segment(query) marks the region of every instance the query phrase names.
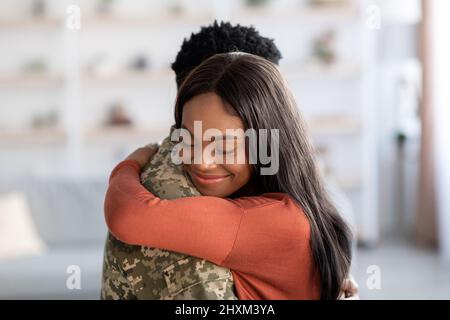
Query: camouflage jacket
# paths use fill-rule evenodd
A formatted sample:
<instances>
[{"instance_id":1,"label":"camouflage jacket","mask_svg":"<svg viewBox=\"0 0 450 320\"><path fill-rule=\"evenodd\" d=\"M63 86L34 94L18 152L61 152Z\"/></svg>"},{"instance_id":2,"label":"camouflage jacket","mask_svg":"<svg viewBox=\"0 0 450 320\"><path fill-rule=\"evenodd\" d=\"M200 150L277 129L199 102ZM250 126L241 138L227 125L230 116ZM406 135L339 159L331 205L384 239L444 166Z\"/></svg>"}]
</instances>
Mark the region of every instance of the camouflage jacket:
<instances>
[{"instance_id":1,"label":"camouflage jacket","mask_svg":"<svg viewBox=\"0 0 450 320\"><path fill-rule=\"evenodd\" d=\"M190 256L161 249L139 246L128 245L116 239L109 232L106 242L104 252L101 299L163 299L192 300L199 299L222 300L237 300L232 274L229 269L218 266L208 261ZM163 142L158 151L142 172L141 181L148 190L160 198L169 199L200 195L184 172L181 166L175 165L171 160L171 153L173 146L169 136Z\"/></svg>"}]
</instances>

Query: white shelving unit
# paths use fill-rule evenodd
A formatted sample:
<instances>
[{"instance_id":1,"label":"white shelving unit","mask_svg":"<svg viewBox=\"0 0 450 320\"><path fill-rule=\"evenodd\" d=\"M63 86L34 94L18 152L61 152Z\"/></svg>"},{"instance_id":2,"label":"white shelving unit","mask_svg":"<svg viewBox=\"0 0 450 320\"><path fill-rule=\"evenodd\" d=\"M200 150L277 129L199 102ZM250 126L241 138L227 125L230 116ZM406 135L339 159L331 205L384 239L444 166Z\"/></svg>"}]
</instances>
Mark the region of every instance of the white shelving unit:
<instances>
[{"instance_id":1,"label":"white shelving unit","mask_svg":"<svg viewBox=\"0 0 450 320\"><path fill-rule=\"evenodd\" d=\"M49 49L61 52L61 65L59 69L35 74L0 72L0 108L6 108L1 99L7 93L16 92L17 100L24 99L23 94L29 95L29 101L21 105L25 109L31 104L40 102L31 96L39 91L55 93L61 122L57 128L37 129L10 127L8 121L0 121L0 140L3 174L90 176L103 178L107 176L112 166L137 146L164 138L171 124L173 103L176 91L174 76L168 65L174 58L184 37L213 21L214 17L245 25L253 24L264 36L274 37L284 56L280 67L291 85L301 107L305 114L317 145L328 150L326 157L331 171L352 202L357 222L360 241L369 245L378 242L378 208L376 119L377 99L376 95L377 67L375 54L377 42L376 32L365 25L365 0L351 2L349 6L320 7L302 6L297 3L294 7L247 8L238 0L226 2L211 1L200 13L173 14L165 12L97 16L90 10L82 8L82 31L69 30L64 26L65 12L61 10L61 16L37 19L21 17L0 17L0 41L3 34L51 33L56 34L48 44ZM319 32L326 29L336 30L338 35L343 34L344 43L356 48L356 53L351 52L329 67L308 63L305 57L307 43ZM122 68L102 77L85 72L85 66L92 54L107 52L118 57L122 64L131 53L140 51L150 54L153 64L146 72L132 72ZM133 128L107 128L100 125L107 104L122 100L129 103L131 114L136 121ZM12 149L25 149L31 145L43 156L37 173L32 166L21 167L8 161L7 153ZM55 151L63 157L51 160L63 163L54 168L41 169ZM24 109L16 112L23 116ZM338 108L332 109L334 103Z\"/></svg>"}]
</instances>

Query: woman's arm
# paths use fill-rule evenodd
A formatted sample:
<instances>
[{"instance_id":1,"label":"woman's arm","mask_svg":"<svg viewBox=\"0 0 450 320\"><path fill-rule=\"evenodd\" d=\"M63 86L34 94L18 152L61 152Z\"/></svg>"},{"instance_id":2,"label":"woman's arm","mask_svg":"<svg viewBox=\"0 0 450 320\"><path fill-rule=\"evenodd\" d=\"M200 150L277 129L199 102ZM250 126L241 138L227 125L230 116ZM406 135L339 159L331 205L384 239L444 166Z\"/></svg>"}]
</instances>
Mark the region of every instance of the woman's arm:
<instances>
[{"instance_id":1,"label":"woman's arm","mask_svg":"<svg viewBox=\"0 0 450 320\"><path fill-rule=\"evenodd\" d=\"M118 164L111 174L108 189L105 200L105 216L108 227L114 236L125 243L162 248L202 258L220 264L225 260L233 247L244 212L238 201L206 196L164 200L156 197L141 185L139 177L141 166L140 162L131 158Z\"/></svg>"}]
</instances>

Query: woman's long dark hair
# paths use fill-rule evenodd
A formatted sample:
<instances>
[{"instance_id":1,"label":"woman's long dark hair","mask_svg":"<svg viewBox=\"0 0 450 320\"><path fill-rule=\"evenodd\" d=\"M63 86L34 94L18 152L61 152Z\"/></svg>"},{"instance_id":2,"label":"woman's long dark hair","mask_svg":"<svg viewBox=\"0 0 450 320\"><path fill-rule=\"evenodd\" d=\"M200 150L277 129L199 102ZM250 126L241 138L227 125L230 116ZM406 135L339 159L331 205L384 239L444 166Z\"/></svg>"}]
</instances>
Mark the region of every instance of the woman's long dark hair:
<instances>
[{"instance_id":1,"label":"woman's long dark hair","mask_svg":"<svg viewBox=\"0 0 450 320\"><path fill-rule=\"evenodd\" d=\"M214 55L193 70L182 84L178 92L175 110L175 120L177 129L181 126L183 107L186 102L197 95L213 91L231 106L244 123L245 129L267 129L270 142L270 129L279 129L279 171L274 175L256 175L257 183L264 192L282 192L291 196L302 208L310 223L310 243L315 264L319 272L321 285L321 299L337 299L344 280L348 275L351 259L351 234L350 230L330 200L324 188L316 166L314 150L308 136L305 124L298 110L292 95L277 67L269 61L251 54L229 53ZM254 172L259 172L261 163L254 164Z\"/></svg>"}]
</instances>

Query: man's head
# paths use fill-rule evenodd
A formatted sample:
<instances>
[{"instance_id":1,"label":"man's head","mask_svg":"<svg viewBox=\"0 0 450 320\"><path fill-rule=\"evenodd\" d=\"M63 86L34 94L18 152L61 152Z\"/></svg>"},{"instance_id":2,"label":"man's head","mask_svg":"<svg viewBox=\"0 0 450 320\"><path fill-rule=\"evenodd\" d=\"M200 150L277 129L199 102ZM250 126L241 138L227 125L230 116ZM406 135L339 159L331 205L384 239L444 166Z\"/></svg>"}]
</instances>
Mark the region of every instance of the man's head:
<instances>
[{"instance_id":1,"label":"man's head","mask_svg":"<svg viewBox=\"0 0 450 320\"><path fill-rule=\"evenodd\" d=\"M198 33L193 33L189 39L185 39L177 55L175 60L172 64L172 68L176 75L177 86L179 87L189 72L208 58L213 55L220 53L225 53L235 51L239 51L253 54L264 58L278 65L278 63L282 56L275 44L273 40L262 36L252 27L246 27L238 25L233 26L229 23L221 22L219 25L216 20L212 25L206 27L202 27Z\"/></svg>"}]
</instances>

